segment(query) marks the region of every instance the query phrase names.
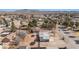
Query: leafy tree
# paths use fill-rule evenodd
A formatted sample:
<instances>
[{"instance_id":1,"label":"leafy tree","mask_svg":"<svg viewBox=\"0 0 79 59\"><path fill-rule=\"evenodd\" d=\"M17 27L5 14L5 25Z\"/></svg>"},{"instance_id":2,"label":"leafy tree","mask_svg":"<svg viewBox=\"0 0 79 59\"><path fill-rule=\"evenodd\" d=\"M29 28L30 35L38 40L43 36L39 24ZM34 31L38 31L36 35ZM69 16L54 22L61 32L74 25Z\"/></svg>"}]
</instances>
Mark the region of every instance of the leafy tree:
<instances>
[{"instance_id":1,"label":"leafy tree","mask_svg":"<svg viewBox=\"0 0 79 59\"><path fill-rule=\"evenodd\" d=\"M37 26L37 22L34 18L34 20L30 21L28 25L30 27L36 27Z\"/></svg>"},{"instance_id":2,"label":"leafy tree","mask_svg":"<svg viewBox=\"0 0 79 59\"><path fill-rule=\"evenodd\" d=\"M11 32L15 32L16 30L16 28L13 21L12 20L11 31Z\"/></svg>"},{"instance_id":3,"label":"leafy tree","mask_svg":"<svg viewBox=\"0 0 79 59\"><path fill-rule=\"evenodd\" d=\"M49 22L46 18L41 26L41 28L48 28L48 22Z\"/></svg>"},{"instance_id":4,"label":"leafy tree","mask_svg":"<svg viewBox=\"0 0 79 59\"><path fill-rule=\"evenodd\" d=\"M37 26L37 22L34 18L33 20L29 22L28 27L29 32L33 33L32 32L34 31L31 29Z\"/></svg>"},{"instance_id":5,"label":"leafy tree","mask_svg":"<svg viewBox=\"0 0 79 59\"><path fill-rule=\"evenodd\" d=\"M3 20L6 25L6 27L8 27L8 23L5 19L4 17Z\"/></svg>"},{"instance_id":6,"label":"leafy tree","mask_svg":"<svg viewBox=\"0 0 79 59\"><path fill-rule=\"evenodd\" d=\"M70 27L74 28L73 27L74 23L72 20L70 23Z\"/></svg>"},{"instance_id":7,"label":"leafy tree","mask_svg":"<svg viewBox=\"0 0 79 59\"><path fill-rule=\"evenodd\" d=\"M79 27L79 22L75 22L76 27Z\"/></svg>"},{"instance_id":8,"label":"leafy tree","mask_svg":"<svg viewBox=\"0 0 79 59\"><path fill-rule=\"evenodd\" d=\"M70 17L71 16L66 15L65 20L65 21L61 24L67 27L71 27L72 23L72 21Z\"/></svg>"},{"instance_id":9,"label":"leafy tree","mask_svg":"<svg viewBox=\"0 0 79 59\"><path fill-rule=\"evenodd\" d=\"M51 20L45 19L43 25L42 23L41 28L50 29L55 28L56 24L56 21L55 20Z\"/></svg>"}]
</instances>

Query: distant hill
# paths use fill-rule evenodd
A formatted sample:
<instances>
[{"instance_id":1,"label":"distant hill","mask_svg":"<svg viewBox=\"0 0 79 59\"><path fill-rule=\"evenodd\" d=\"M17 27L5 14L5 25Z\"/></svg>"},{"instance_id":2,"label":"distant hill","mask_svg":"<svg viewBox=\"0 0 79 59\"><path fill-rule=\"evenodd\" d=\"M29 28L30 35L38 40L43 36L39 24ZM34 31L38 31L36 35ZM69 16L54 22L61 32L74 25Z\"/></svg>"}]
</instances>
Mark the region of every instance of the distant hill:
<instances>
[{"instance_id":1,"label":"distant hill","mask_svg":"<svg viewBox=\"0 0 79 59\"><path fill-rule=\"evenodd\" d=\"M25 13L36 12L41 12L39 10L31 9L22 9L14 11L16 12Z\"/></svg>"},{"instance_id":2,"label":"distant hill","mask_svg":"<svg viewBox=\"0 0 79 59\"><path fill-rule=\"evenodd\" d=\"M0 13L8 13L6 12L11 13L9 12L14 13L24 13L27 14L25 13L30 14L41 14L54 13L78 13L79 15L79 9L0 9Z\"/></svg>"},{"instance_id":3,"label":"distant hill","mask_svg":"<svg viewBox=\"0 0 79 59\"><path fill-rule=\"evenodd\" d=\"M44 12L66 12L75 13L79 13L79 10L77 9L70 9L72 10L68 9L19 9L21 10L17 10L14 12L25 13L31 13Z\"/></svg>"}]
</instances>

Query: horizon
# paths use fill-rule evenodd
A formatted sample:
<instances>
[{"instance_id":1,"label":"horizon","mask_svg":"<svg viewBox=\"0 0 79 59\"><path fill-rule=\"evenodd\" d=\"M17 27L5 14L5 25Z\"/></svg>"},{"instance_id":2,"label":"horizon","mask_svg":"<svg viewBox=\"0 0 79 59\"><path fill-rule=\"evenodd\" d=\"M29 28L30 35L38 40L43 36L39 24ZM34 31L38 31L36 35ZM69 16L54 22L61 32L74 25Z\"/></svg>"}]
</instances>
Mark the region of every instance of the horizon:
<instances>
[{"instance_id":1,"label":"horizon","mask_svg":"<svg viewBox=\"0 0 79 59\"><path fill-rule=\"evenodd\" d=\"M45 11L79 11L79 9L25 9L28 10L34 10ZM5 11L10 12L8 11L12 12L11 11L21 10L25 10L23 9L0 9L0 11Z\"/></svg>"}]
</instances>

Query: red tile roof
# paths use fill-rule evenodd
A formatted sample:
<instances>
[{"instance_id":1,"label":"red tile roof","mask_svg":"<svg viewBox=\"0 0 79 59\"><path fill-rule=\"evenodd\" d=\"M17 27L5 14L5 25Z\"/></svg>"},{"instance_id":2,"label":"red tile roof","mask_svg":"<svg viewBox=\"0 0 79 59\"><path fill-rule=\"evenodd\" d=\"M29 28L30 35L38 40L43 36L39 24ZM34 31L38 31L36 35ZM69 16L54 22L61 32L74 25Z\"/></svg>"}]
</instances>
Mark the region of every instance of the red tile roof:
<instances>
[{"instance_id":1,"label":"red tile roof","mask_svg":"<svg viewBox=\"0 0 79 59\"><path fill-rule=\"evenodd\" d=\"M4 43L10 42L11 41L7 38L5 38L1 41Z\"/></svg>"}]
</instances>

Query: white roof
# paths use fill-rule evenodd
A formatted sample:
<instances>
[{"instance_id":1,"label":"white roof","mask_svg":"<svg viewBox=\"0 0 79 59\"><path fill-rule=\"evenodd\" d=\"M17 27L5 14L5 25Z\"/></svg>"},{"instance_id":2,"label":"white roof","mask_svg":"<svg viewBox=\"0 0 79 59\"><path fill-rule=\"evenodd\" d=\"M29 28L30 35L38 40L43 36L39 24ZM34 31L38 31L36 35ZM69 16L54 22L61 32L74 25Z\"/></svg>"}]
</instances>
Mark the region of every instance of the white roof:
<instances>
[{"instance_id":1,"label":"white roof","mask_svg":"<svg viewBox=\"0 0 79 59\"><path fill-rule=\"evenodd\" d=\"M39 32L39 37L42 37L44 39L49 39L50 34L48 33L50 32Z\"/></svg>"}]
</instances>

